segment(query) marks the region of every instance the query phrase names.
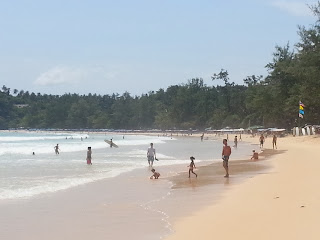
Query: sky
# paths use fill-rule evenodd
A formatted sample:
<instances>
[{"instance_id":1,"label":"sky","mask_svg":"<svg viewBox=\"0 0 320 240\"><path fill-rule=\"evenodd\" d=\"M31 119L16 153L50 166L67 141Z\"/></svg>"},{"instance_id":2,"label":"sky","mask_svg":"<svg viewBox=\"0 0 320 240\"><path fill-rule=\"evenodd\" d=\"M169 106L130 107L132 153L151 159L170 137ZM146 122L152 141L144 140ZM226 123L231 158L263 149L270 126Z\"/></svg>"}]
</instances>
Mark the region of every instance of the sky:
<instances>
[{"instance_id":1,"label":"sky","mask_svg":"<svg viewBox=\"0 0 320 240\"><path fill-rule=\"evenodd\" d=\"M103 95L115 93L122 94L127 91L132 95L139 95L178 84L185 84L192 78L203 78L206 85L210 86L223 83L211 80L211 76L223 69L229 72L230 81L243 85L243 79L252 74L267 76L265 65L270 62L276 45L285 46L288 42L292 47L300 40L297 33L298 25L311 26L316 20L306 4L313 5L316 1L262 0L145 0L89 0L14 0L10 1L0 0L0 88L4 85L9 88L44 94L57 94L74 93L83 94L94 93Z\"/></svg>"}]
</instances>

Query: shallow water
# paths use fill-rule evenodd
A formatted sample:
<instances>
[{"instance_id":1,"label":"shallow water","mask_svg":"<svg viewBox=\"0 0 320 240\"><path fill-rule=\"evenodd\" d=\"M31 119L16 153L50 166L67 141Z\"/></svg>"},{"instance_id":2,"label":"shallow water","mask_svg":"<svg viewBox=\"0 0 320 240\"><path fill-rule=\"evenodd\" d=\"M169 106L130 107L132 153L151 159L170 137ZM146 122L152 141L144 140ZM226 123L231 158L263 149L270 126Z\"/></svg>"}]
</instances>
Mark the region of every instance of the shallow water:
<instances>
[{"instance_id":1,"label":"shallow water","mask_svg":"<svg viewBox=\"0 0 320 240\"><path fill-rule=\"evenodd\" d=\"M160 145L172 139L143 136L126 136L124 140L121 136L59 133L17 133L0 133L0 199L29 198L40 194L57 191L107 178L114 177L121 173L145 166L145 148L151 142ZM86 151L88 146L92 147L93 166L86 166ZM103 140L112 138L121 146L118 148L110 148ZM174 164L174 158L160 154L158 155L169 164ZM54 152L54 146L59 142L60 154L56 155ZM31 154L35 151L35 155Z\"/></svg>"}]
</instances>

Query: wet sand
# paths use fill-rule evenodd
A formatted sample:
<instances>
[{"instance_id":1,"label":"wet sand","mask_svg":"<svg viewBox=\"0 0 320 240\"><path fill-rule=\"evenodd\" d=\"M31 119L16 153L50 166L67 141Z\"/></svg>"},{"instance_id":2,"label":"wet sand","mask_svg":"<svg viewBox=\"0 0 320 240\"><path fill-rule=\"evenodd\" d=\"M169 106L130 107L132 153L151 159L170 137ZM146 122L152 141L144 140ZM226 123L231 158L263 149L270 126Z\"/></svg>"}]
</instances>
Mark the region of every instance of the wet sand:
<instances>
[{"instance_id":1,"label":"wet sand","mask_svg":"<svg viewBox=\"0 0 320 240\"><path fill-rule=\"evenodd\" d=\"M239 183L239 179L246 178L250 175L263 174L267 172L271 168L271 164L264 162L270 157L284 152L284 150L275 151L270 149L265 149L260 153L258 161L248 160L241 160L233 161L231 158L229 164L230 173L230 177L226 179L222 177L225 173L222 163L215 163L204 166L199 167L194 171L198 174L198 178L194 179L196 177L191 172L191 181L186 181L186 176L188 176L188 173L182 173L169 179L174 184L172 189L184 188L192 186L193 187L200 187L205 186L211 184L225 184L226 182L231 183Z\"/></svg>"},{"instance_id":2,"label":"wet sand","mask_svg":"<svg viewBox=\"0 0 320 240\"><path fill-rule=\"evenodd\" d=\"M145 240L150 239L157 239L159 235L163 235L167 233L166 226L166 222L162 220L162 213L149 208L149 203L162 198L166 196L171 186L169 182L164 180L154 181L148 179L150 172L148 168L134 171L109 179L92 183L30 199L8 201L0 203L0 208L1 212L0 219L1 226L0 231L0 239L21 240L38 240L45 239L49 240L64 239L74 239L81 240L92 239L96 240L109 239L126 239L134 235L134 238Z\"/></svg>"}]
</instances>

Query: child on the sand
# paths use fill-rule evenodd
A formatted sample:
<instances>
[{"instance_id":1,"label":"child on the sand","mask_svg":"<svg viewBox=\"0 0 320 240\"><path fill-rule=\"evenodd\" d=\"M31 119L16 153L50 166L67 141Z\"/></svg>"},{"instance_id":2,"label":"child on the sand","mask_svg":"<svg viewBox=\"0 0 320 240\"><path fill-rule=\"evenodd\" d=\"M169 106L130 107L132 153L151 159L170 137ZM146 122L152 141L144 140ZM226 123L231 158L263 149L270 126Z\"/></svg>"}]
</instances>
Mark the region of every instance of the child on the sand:
<instances>
[{"instance_id":1,"label":"child on the sand","mask_svg":"<svg viewBox=\"0 0 320 240\"><path fill-rule=\"evenodd\" d=\"M151 179L155 178L153 179L158 179L160 177L160 173L156 172L155 169L150 170L154 173L153 174L150 178Z\"/></svg>"},{"instance_id":2,"label":"child on the sand","mask_svg":"<svg viewBox=\"0 0 320 240\"><path fill-rule=\"evenodd\" d=\"M188 165L189 169L189 179L190 177L190 173L194 173L193 174L196 175L197 178L197 174L195 173L194 172L193 169L196 168L194 161L195 159L192 155L190 158L191 162L189 166Z\"/></svg>"},{"instance_id":3,"label":"child on the sand","mask_svg":"<svg viewBox=\"0 0 320 240\"><path fill-rule=\"evenodd\" d=\"M258 160L258 154L259 153L255 152L255 150L253 150L253 157L252 155L251 160Z\"/></svg>"}]
</instances>

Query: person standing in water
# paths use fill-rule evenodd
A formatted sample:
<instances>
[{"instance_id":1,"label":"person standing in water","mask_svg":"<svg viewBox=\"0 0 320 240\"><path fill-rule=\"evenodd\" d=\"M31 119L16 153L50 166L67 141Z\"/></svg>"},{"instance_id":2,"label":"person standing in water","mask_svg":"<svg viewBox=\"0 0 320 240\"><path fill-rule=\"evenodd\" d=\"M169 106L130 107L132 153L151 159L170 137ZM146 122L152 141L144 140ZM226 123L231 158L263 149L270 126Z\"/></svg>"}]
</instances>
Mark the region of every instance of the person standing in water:
<instances>
[{"instance_id":1,"label":"person standing in water","mask_svg":"<svg viewBox=\"0 0 320 240\"><path fill-rule=\"evenodd\" d=\"M223 144L224 144L222 152L223 166L226 172L226 175L224 177L228 178L229 176L229 171L228 164L229 158L231 154L231 149L229 145L228 147L227 140L228 139L223 139Z\"/></svg>"},{"instance_id":2,"label":"person standing in water","mask_svg":"<svg viewBox=\"0 0 320 240\"><path fill-rule=\"evenodd\" d=\"M56 155L59 154L59 149L60 151L58 143L54 148Z\"/></svg>"},{"instance_id":3,"label":"person standing in water","mask_svg":"<svg viewBox=\"0 0 320 240\"><path fill-rule=\"evenodd\" d=\"M237 148L238 140L236 135L234 139L234 145L235 143L234 147Z\"/></svg>"},{"instance_id":4,"label":"person standing in water","mask_svg":"<svg viewBox=\"0 0 320 240\"><path fill-rule=\"evenodd\" d=\"M88 147L87 154L87 159L86 157L87 163L88 165L92 165L91 159L92 157L91 156L92 154L91 147Z\"/></svg>"},{"instance_id":5,"label":"person standing in water","mask_svg":"<svg viewBox=\"0 0 320 240\"><path fill-rule=\"evenodd\" d=\"M152 167L153 165L153 163L156 158L156 151L154 147L153 149L153 143L150 143L150 146L147 151L147 157L149 165L150 166Z\"/></svg>"},{"instance_id":6,"label":"person standing in water","mask_svg":"<svg viewBox=\"0 0 320 240\"><path fill-rule=\"evenodd\" d=\"M189 167L188 165L189 169L189 179L190 177L190 173L193 173L197 178L197 174L195 173L194 173L193 169L196 168L194 161L195 159L192 155L190 158L191 161Z\"/></svg>"}]
</instances>

